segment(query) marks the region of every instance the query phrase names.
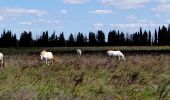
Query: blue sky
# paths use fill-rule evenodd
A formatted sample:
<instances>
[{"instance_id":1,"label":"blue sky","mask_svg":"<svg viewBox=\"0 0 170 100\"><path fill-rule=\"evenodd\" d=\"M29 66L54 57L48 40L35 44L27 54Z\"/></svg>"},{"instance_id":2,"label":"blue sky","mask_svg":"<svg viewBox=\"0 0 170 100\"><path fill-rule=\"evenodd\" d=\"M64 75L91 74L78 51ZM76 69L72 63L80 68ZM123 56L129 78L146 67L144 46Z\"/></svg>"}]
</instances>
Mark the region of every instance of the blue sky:
<instances>
[{"instance_id":1,"label":"blue sky","mask_svg":"<svg viewBox=\"0 0 170 100\"><path fill-rule=\"evenodd\" d=\"M73 33L75 36L79 31L87 35L90 31L95 32L98 30L103 30L106 34L111 30L118 30L129 33L132 33L136 31L141 27L144 29L153 31L156 28L161 25L165 25L167 26L170 22L170 0L0 0L0 31L2 32L4 28L7 30L12 30L12 32L17 34L17 36L20 36L20 33L24 31L32 31L34 37L39 36L42 32L48 30L51 34L55 30L56 33L59 34L62 32L64 32L66 39L70 33Z\"/></svg>"}]
</instances>

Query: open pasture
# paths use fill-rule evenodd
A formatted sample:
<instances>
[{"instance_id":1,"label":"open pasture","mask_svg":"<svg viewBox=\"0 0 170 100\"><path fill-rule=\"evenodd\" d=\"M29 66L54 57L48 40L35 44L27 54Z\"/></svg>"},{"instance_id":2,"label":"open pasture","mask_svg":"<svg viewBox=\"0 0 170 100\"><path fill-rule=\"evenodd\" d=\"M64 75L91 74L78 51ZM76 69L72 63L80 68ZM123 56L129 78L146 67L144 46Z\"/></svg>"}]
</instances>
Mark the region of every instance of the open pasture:
<instances>
[{"instance_id":1,"label":"open pasture","mask_svg":"<svg viewBox=\"0 0 170 100\"><path fill-rule=\"evenodd\" d=\"M0 48L0 51L5 54L34 54L38 54L43 50L52 51L50 52L57 53L75 53L77 49L81 49L82 51L82 53L99 53L103 52L104 53L108 50L119 50L123 52L137 53L156 53L160 54L161 53L170 53L170 46L106 46L102 47L40 47L36 48L38 47L34 47L18 48L20 47L16 48Z\"/></svg>"},{"instance_id":2,"label":"open pasture","mask_svg":"<svg viewBox=\"0 0 170 100\"><path fill-rule=\"evenodd\" d=\"M117 61L116 59L110 59L106 57L106 55L100 53L96 54L87 54L80 56L75 55L77 54L67 54L54 54L54 58L58 59L58 63L53 63L55 64L49 66L43 65L39 63L39 55L35 54L20 54L6 55L4 59L5 59L5 67L0 69L0 99L7 100L26 100L53 100L60 99L58 100L89 99L101 99L114 100L112 99L121 100L151 100L160 99L160 100L169 98L170 92L170 54L149 55L151 54L143 55L139 54L135 55L125 54L126 61L124 62Z\"/></svg>"}]
</instances>

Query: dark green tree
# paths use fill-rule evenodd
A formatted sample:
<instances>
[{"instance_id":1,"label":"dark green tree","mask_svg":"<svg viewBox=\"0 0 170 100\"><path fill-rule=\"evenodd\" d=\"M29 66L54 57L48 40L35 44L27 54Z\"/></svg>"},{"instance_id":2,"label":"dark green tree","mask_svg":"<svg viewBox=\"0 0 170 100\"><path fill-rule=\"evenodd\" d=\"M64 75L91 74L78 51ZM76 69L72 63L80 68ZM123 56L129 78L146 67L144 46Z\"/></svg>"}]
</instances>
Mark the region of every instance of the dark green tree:
<instances>
[{"instance_id":1,"label":"dark green tree","mask_svg":"<svg viewBox=\"0 0 170 100\"><path fill-rule=\"evenodd\" d=\"M51 33L51 36L49 38L49 46L53 47L56 46L56 39L55 30L52 35Z\"/></svg>"},{"instance_id":2,"label":"dark green tree","mask_svg":"<svg viewBox=\"0 0 170 100\"><path fill-rule=\"evenodd\" d=\"M77 41L77 46L84 46L85 44L84 38L83 34L79 32L77 36L77 40L76 43Z\"/></svg>"},{"instance_id":3,"label":"dark green tree","mask_svg":"<svg viewBox=\"0 0 170 100\"><path fill-rule=\"evenodd\" d=\"M4 28L2 35L1 33L0 44L0 46L3 47L14 47L17 45L13 45L18 43L13 43L18 41L14 41L14 38L16 38L16 36L14 36L10 30L6 31L5 30Z\"/></svg>"},{"instance_id":4,"label":"dark green tree","mask_svg":"<svg viewBox=\"0 0 170 100\"><path fill-rule=\"evenodd\" d=\"M65 39L63 31L59 36L58 39L58 46L65 46Z\"/></svg>"},{"instance_id":5,"label":"dark green tree","mask_svg":"<svg viewBox=\"0 0 170 100\"><path fill-rule=\"evenodd\" d=\"M89 32L89 46L96 46L96 36L94 32Z\"/></svg>"},{"instance_id":6,"label":"dark green tree","mask_svg":"<svg viewBox=\"0 0 170 100\"><path fill-rule=\"evenodd\" d=\"M68 44L68 46L75 46L75 40L72 33L71 33L69 37Z\"/></svg>"},{"instance_id":7,"label":"dark green tree","mask_svg":"<svg viewBox=\"0 0 170 100\"><path fill-rule=\"evenodd\" d=\"M141 42L142 40L142 45L145 46L149 45L148 44L148 34L146 30L145 30L143 34L142 38Z\"/></svg>"},{"instance_id":8,"label":"dark green tree","mask_svg":"<svg viewBox=\"0 0 170 100\"><path fill-rule=\"evenodd\" d=\"M151 37L151 31L149 29L148 38L148 46L152 45L151 42L152 44L151 40L152 42Z\"/></svg>"},{"instance_id":9,"label":"dark green tree","mask_svg":"<svg viewBox=\"0 0 170 100\"><path fill-rule=\"evenodd\" d=\"M114 29L112 32L111 30L108 34L108 45L117 45L117 41L118 39L117 36L118 38L116 31Z\"/></svg>"},{"instance_id":10,"label":"dark green tree","mask_svg":"<svg viewBox=\"0 0 170 100\"><path fill-rule=\"evenodd\" d=\"M121 46L125 45L125 36L123 32L121 32L121 34L119 36L119 46Z\"/></svg>"},{"instance_id":11,"label":"dark green tree","mask_svg":"<svg viewBox=\"0 0 170 100\"><path fill-rule=\"evenodd\" d=\"M99 30L97 34L97 39L98 45L103 46L105 45L105 35L103 31Z\"/></svg>"},{"instance_id":12,"label":"dark green tree","mask_svg":"<svg viewBox=\"0 0 170 100\"><path fill-rule=\"evenodd\" d=\"M19 42L19 46L22 47L29 47L33 46L33 42L31 30L30 32L23 31L25 32L21 33L20 39Z\"/></svg>"},{"instance_id":13,"label":"dark green tree","mask_svg":"<svg viewBox=\"0 0 170 100\"><path fill-rule=\"evenodd\" d=\"M158 34L156 29L155 28L154 40L154 45L157 45L158 43Z\"/></svg>"}]
</instances>

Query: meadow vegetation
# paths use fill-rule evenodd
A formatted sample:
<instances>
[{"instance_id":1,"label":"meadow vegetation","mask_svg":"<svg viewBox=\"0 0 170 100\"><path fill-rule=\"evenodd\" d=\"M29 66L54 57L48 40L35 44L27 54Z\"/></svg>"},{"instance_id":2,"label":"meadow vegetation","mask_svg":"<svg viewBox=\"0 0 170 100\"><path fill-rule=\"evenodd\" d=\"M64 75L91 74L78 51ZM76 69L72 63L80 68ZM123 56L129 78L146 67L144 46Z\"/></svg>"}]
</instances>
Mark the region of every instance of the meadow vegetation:
<instances>
[{"instance_id":1,"label":"meadow vegetation","mask_svg":"<svg viewBox=\"0 0 170 100\"><path fill-rule=\"evenodd\" d=\"M135 55L125 54L126 60L125 62L121 62L111 58L111 59L107 58L106 55L100 53L96 54L86 54L80 57L75 54L68 54L55 53L54 55L57 60L58 58L58 63L48 66L41 64L38 59L39 55L35 54L21 54L5 55L5 67L0 69L0 99L5 100L74 100L72 99L81 100L95 100L93 99L99 100L104 99L111 100L115 99L116 100L167 100L170 96L170 55L166 54L152 55L147 55L139 54Z\"/></svg>"},{"instance_id":2,"label":"meadow vegetation","mask_svg":"<svg viewBox=\"0 0 170 100\"><path fill-rule=\"evenodd\" d=\"M21 47L13 48L15 47L7 48L0 48L0 52L4 53L5 54L38 54L43 50L52 51L54 53L74 53L78 48L82 50L84 52L82 53L87 52L106 52L108 50L120 50L124 52L146 52L150 51L155 52L153 51L164 52L170 52L170 46L101 46L97 47L91 46L93 47L87 46L89 47L82 46L84 47Z\"/></svg>"}]
</instances>

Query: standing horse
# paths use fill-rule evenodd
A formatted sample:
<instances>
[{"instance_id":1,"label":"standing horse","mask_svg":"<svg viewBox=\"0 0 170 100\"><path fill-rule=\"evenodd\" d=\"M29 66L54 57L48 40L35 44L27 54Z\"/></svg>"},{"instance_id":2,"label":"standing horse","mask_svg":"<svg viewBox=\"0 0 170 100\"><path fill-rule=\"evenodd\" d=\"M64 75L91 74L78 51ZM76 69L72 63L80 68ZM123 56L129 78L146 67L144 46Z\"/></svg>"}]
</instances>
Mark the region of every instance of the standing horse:
<instances>
[{"instance_id":1,"label":"standing horse","mask_svg":"<svg viewBox=\"0 0 170 100\"><path fill-rule=\"evenodd\" d=\"M42 61L45 60L45 62L48 66L50 63L50 61L52 65L54 59L56 61L54 58L53 54L51 53L53 52L46 52L45 50L40 53L40 58Z\"/></svg>"},{"instance_id":2,"label":"standing horse","mask_svg":"<svg viewBox=\"0 0 170 100\"><path fill-rule=\"evenodd\" d=\"M110 57L117 57L119 61L120 60L123 59L121 60L125 61L125 58L122 52L118 50L117 51L109 50L107 52L107 56Z\"/></svg>"},{"instance_id":3,"label":"standing horse","mask_svg":"<svg viewBox=\"0 0 170 100\"><path fill-rule=\"evenodd\" d=\"M0 53L0 67L4 67L4 64L3 53Z\"/></svg>"},{"instance_id":4,"label":"standing horse","mask_svg":"<svg viewBox=\"0 0 170 100\"><path fill-rule=\"evenodd\" d=\"M82 52L81 49L77 49L77 55L81 56Z\"/></svg>"}]
</instances>

